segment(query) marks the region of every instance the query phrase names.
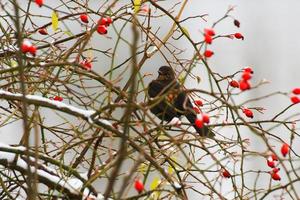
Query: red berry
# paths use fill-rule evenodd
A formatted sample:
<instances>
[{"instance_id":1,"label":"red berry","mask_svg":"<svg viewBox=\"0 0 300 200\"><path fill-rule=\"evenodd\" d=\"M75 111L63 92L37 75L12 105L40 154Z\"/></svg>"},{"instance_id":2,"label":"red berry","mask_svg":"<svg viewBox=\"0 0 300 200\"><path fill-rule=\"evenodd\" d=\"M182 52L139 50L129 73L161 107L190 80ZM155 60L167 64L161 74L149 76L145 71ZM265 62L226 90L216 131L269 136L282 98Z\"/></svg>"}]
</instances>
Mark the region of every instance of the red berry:
<instances>
[{"instance_id":1,"label":"red berry","mask_svg":"<svg viewBox=\"0 0 300 200\"><path fill-rule=\"evenodd\" d=\"M235 33L234 36L235 38L244 40L244 36L240 33Z\"/></svg>"},{"instance_id":2,"label":"red berry","mask_svg":"<svg viewBox=\"0 0 300 200\"><path fill-rule=\"evenodd\" d=\"M134 186L138 193L141 193L144 189L144 184L139 180L135 180Z\"/></svg>"},{"instance_id":3,"label":"red berry","mask_svg":"<svg viewBox=\"0 0 300 200\"><path fill-rule=\"evenodd\" d=\"M281 178L278 173L273 173L272 171L271 175L272 179L278 181L282 180L281 179Z\"/></svg>"},{"instance_id":4,"label":"red berry","mask_svg":"<svg viewBox=\"0 0 300 200\"><path fill-rule=\"evenodd\" d=\"M300 103L300 98L296 96L292 96L290 99L294 105L295 104Z\"/></svg>"},{"instance_id":5,"label":"red berry","mask_svg":"<svg viewBox=\"0 0 300 200\"><path fill-rule=\"evenodd\" d=\"M89 22L88 17L88 15L86 14L81 14L80 17L81 21L85 23L88 23Z\"/></svg>"},{"instance_id":6,"label":"red berry","mask_svg":"<svg viewBox=\"0 0 300 200\"><path fill-rule=\"evenodd\" d=\"M201 112L199 108L194 106L193 109L196 113L196 114L200 114Z\"/></svg>"},{"instance_id":7,"label":"red berry","mask_svg":"<svg viewBox=\"0 0 300 200\"><path fill-rule=\"evenodd\" d=\"M46 29L44 28L42 28L37 31L42 35L48 35L48 33Z\"/></svg>"},{"instance_id":8,"label":"red berry","mask_svg":"<svg viewBox=\"0 0 300 200\"><path fill-rule=\"evenodd\" d=\"M99 26L100 25L108 26L109 25L108 18L104 17L102 17L98 22Z\"/></svg>"},{"instance_id":9,"label":"red berry","mask_svg":"<svg viewBox=\"0 0 300 200\"><path fill-rule=\"evenodd\" d=\"M199 118L198 117L195 121L195 126L199 128L202 128L203 126L203 119Z\"/></svg>"},{"instance_id":10,"label":"red berry","mask_svg":"<svg viewBox=\"0 0 300 200\"><path fill-rule=\"evenodd\" d=\"M241 80L239 83L240 90L244 91L250 89L251 87L250 83L249 82L245 80Z\"/></svg>"},{"instance_id":11,"label":"red berry","mask_svg":"<svg viewBox=\"0 0 300 200\"><path fill-rule=\"evenodd\" d=\"M253 118L253 113L250 109L246 108L245 108L242 110L245 115L249 118Z\"/></svg>"},{"instance_id":12,"label":"red berry","mask_svg":"<svg viewBox=\"0 0 300 200\"><path fill-rule=\"evenodd\" d=\"M276 167L275 166L275 162L273 161L271 157L267 159L267 165L272 168Z\"/></svg>"},{"instance_id":13,"label":"red berry","mask_svg":"<svg viewBox=\"0 0 300 200\"><path fill-rule=\"evenodd\" d=\"M285 143L284 143L281 148L281 152L284 157L289 153L289 145Z\"/></svg>"},{"instance_id":14,"label":"red berry","mask_svg":"<svg viewBox=\"0 0 300 200\"><path fill-rule=\"evenodd\" d=\"M211 28L205 28L204 31L205 34L211 36L215 36L215 31Z\"/></svg>"},{"instance_id":15,"label":"red berry","mask_svg":"<svg viewBox=\"0 0 300 200\"><path fill-rule=\"evenodd\" d=\"M234 80L231 80L229 84L230 84L230 86L235 88L239 88L239 84L238 81Z\"/></svg>"},{"instance_id":16,"label":"red berry","mask_svg":"<svg viewBox=\"0 0 300 200\"><path fill-rule=\"evenodd\" d=\"M278 156L277 158L276 154L273 153L271 156L271 157L273 161L278 161Z\"/></svg>"},{"instance_id":17,"label":"red berry","mask_svg":"<svg viewBox=\"0 0 300 200\"><path fill-rule=\"evenodd\" d=\"M274 173L276 173L280 171L280 168L273 168L272 171Z\"/></svg>"},{"instance_id":18,"label":"red berry","mask_svg":"<svg viewBox=\"0 0 300 200\"><path fill-rule=\"evenodd\" d=\"M251 73L247 72L243 72L242 77L242 79L246 81L251 79L252 78Z\"/></svg>"},{"instance_id":19,"label":"red berry","mask_svg":"<svg viewBox=\"0 0 300 200\"><path fill-rule=\"evenodd\" d=\"M44 0L35 0L35 3L40 7L44 4Z\"/></svg>"},{"instance_id":20,"label":"red berry","mask_svg":"<svg viewBox=\"0 0 300 200\"><path fill-rule=\"evenodd\" d=\"M225 169L223 169L222 172L222 176L226 178L230 178L231 176L231 174Z\"/></svg>"},{"instance_id":21,"label":"red berry","mask_svg":"<svg viewBox=\"0 0 300 200\"><path fill-rule=\"evenodd\" d=\"M37 48L35 47L37 46L31 45L28 50L28 52L34 56L36 55Z\"/></svg>"},{"instance_id":22,"label":"red berry","mask_svg":"<svg viewBox=\"0 0 300 200\"><path fill-rule=\"evenodd\" d=\"M210 120L210 118L208 114L204 113L202 113L202 118L203 122L209 124Z\"/></svg>"},{"instance_id":23,"label":"red berry","mask_svg":"<svg viewBox=\"0 0 300 200\"><path fill-rule=\"evenodd\" d=\"M24 40L22 44L21 45L21 49L22 53L26 53L30 51L29 50L32 45L28 40Z\"/></svg>"},{"instance_id":24,"label":"red berry","mask_svg":"<svg viewBox=\"0 0 300 200\"><path fill-rule=\"evenodd\" d=\"M211 36L207 34L206 35L205 33L204 38L205 43L210 44L212 44L212 40L213 40Z\"/></svg>"},{"instance_id":25,"label":"red berry","mask_svg":"<svg viewBox=\"0 0 300 200\"><path fill-rule=\"evenodd\" d=\"M207 59L208 58L214 55L214 52L210 50L206 50L204 53L204 55Z\"/></svg>"},{"instance_id":26,"label":"red berry","mask_svg":"<svg viewBox=\"0 0 300 200\"><path fill-rule=\"evenodd\" d=\"M253 74L254 72L252 68L250 67L246 67L242 70L245 72L247 72Z\"/></svg>"},{"instance_id":27,"label":"red berry","mask_svg":"<svg viewBox=\"0 0 300 200\"><path fill-rule=\"evenodd\" d=\"M52 99L55 101L59 101L59 102L63 101L63 98L59 96L56 96Z\"/></svg>"},{"instance_id":28,"label":"red berry","mask_svg":"<svg viewBox=\"0 0 300 200\"><path fill-rule=\"evenodd\" d=\"M240 22L238 20L234 19L234 25L239 28L240 26Z\"/></svg>"},{"instance_id":29,"label":"red berry","mask_svg":"<svg viewBox=\"0 0 300 200\"><path fill-rule=\"evenodd\" d=\"M91 62L88 60L86 59L84 60L80 63L84 69L89 70L91 70L92 66Z\"/></svg>"},{"instance_id":30,"label":"red berry","mask_svg":"<svg viewBox=\"0 0 300 200\"><path fill-rule=\"evenodd\" d=\"M104 25L99 25L97 29L97 32L102 35L105 34L107 34L107 27Z\"/></svg>"},{"instance_id":31,"label":"red berry","mask_svg":"<svg viewBox=\"0 0 300 200\"><path fill-rule=\"evenodd\" d=\"M106 17L107 21L106 25L107 24L108 27L111 23L112 25L113 19L112 21L111 17Z\"/></svg>"},{"instance_id":32,"label":"red berry","mask_svg":"<svg viewBox=\"0 0 300 200\"><path fill-rule=\"evenodd\" d=\"M194 103L198 106L202 107L203 106L203 102L200 100L195 100Z\"/></svg>"},{"instance_id":33,"label":"red berry","mask_svg":"<svg viewBox=\"0 0 300 200\"><path fill-rule=\"evenodd\" d=\"M296 95L299 95L300 93L300 88L294 88L292 92Z\"/></svg>"}]
</instances>

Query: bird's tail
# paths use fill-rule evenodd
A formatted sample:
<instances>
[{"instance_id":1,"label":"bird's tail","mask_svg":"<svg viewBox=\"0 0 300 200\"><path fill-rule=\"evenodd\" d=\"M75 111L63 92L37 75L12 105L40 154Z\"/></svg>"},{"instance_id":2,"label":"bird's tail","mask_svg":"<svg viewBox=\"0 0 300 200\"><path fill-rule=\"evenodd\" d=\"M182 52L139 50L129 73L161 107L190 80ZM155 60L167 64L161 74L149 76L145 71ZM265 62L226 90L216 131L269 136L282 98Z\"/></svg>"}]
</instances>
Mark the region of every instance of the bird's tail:
<instances>
[{"instance_id":1,"label":"bird's tail","mask_svg":"<svg viewBox=\"0 0 300 200\"><path fill-rule=\"evenodd\" d=\"M195 121L197 117L195 113L190 112L185 115L190 123L191 123L196 130L200 135L200 136L205 137L213 138L215 135L208 127L204 125L202 128L199 128L195 125Z\"/></svg>"}]
</instances>

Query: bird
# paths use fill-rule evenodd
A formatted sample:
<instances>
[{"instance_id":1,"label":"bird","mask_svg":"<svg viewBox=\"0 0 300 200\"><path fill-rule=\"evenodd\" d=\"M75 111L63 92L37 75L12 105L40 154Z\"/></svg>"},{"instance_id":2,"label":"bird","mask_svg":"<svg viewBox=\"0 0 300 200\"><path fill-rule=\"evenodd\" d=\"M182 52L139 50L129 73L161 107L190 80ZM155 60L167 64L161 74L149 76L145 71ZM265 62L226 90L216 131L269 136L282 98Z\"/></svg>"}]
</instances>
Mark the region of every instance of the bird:
<instances>
[{"instance_id":1,"label":"bird","mask_svg":"<svg viewBox=\"0 0 300 200\"><path fill-rule=\"evenodd\" d=\"M158 71L158 77L150 82L148 88L148 94L150 98L155 98L161 96L159 99L150 106L150 111L156 116L163 121L169 122L175 117L180 118L183 114L193 126L197 132L200 136L205 137L209 137L211 138L215 135L208 129L207 125L200 128L195 125L195 120L198 118L193 108L190 98L187 93L179 83L175 77L175 73L171 67L167 66L161 66Z\"/></svg>"}]
</instances>

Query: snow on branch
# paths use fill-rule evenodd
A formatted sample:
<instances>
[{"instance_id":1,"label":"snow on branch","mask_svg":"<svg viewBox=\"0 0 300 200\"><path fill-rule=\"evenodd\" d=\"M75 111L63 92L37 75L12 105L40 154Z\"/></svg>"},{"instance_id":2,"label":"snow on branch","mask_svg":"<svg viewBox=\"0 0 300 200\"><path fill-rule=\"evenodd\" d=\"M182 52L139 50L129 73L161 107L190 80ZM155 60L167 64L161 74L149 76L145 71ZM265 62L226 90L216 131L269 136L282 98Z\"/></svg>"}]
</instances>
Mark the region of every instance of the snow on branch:
<instances>
[{"instance_id":1,"label":"snow on branch","mask_svg":"<svg viewBox=\"0 0 300 200\"><path fill-rule=\"evenodd\" d=\"M107 126L112 126L110 122L106 120L97 118L97 114L95 110L87 110L81 109L76 107L62 102L56 101L43 97L35 95L25 95L25 98L28 104L32 104L53 109L67 113L73 115L77 117L80 117L86 120L90 123L100 122L100 124L103 124ZM0 91L0 98L3 98L9 100L15 100L22 101L23 99L23 95L19 93L12 93L7 91L1 90Z\"/></svg>"},{"instance_id":2,"label":"snow on branch","mask_svg":"<svg viewBox=\"0 0 300 200\"><path fill-rule=\"evenodd\" d=\"M85 200L87 196L91 199L98 200L103 199L102 194L98 193L97 197L91 194L90 189L84 188L82 195L82 191L84 184L81 180L75 177L70 178L68 177L64 177L62 174L58 173L52 168L38 162L38 167L31 161L35 161L34 157L30 157L30 161L26 161L24 156L23 158L19 152L23 152L23 156L24 155L26 148L22 146L14 147L6 144L0 143L0 165L1 165L11 170L16 170L22 174L26 174L27 170L30 169L32 173L36 173L37 176L40 183L42 183L46 185L50 188L58 190L59 192L63 192L74 199L78 199L82 197Z\"/></svg>"}]
</instances>

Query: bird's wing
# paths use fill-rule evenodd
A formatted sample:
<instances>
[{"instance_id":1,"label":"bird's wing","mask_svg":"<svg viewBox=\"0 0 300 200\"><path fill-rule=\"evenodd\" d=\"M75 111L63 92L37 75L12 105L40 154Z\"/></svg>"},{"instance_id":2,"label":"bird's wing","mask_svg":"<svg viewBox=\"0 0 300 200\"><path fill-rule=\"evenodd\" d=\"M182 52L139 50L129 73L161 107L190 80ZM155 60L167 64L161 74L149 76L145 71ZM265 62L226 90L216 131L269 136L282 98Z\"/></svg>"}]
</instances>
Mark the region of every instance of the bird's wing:
<instances>
[{"instance_id":1,"label":"bird's wing","mask_svg":"<svg viewBox=\"0 0 300 200\"><path fill-rule=\"evenodd\" d=\"M149 84L148 91L148 95L152 98L156 97L163 89L163 85L160 83L159 82L159 81L154 80Z\"/></svg>"},{"instance_id":2,"label":"bird's wing","mask_svg":"<svg viewBox=\"0 0 300 200\"><path fill-rule=\"evenodd\" d=\"M157 100L160 102L155 102L155 105L150 108L151 112L161 119L162 120L166 121L170 121L175 117L177 117L177 113L175 107L172 106L170 102L168 104L167 99L168 98L161 98ZM161 94L167 85L162 84L160 81L154 80L149 84L148 93L151 98L154 98Z\"/></svg>"}]
</instances>

